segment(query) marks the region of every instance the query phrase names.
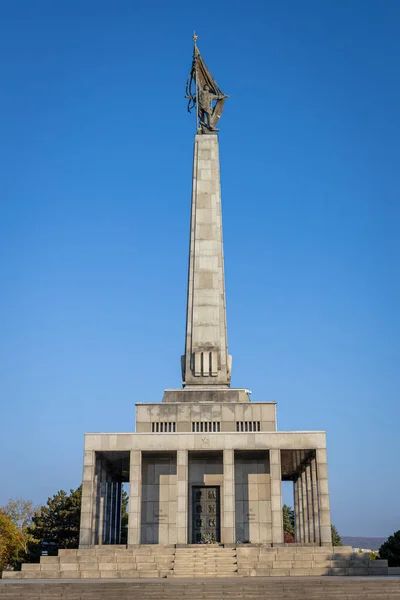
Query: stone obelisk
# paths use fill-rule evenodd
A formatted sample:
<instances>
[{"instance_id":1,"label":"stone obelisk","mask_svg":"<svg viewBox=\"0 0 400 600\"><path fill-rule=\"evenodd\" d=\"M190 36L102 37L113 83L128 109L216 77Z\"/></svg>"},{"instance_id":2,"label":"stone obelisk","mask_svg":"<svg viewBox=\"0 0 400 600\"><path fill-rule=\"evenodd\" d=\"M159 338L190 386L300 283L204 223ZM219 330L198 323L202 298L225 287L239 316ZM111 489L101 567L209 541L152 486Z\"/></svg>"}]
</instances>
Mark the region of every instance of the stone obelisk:
<instances>
[{"instance_id":1,"label":"stone obelisk","mask_svg":"<svg viewBox=\"0 0 400 600\"><path fill-rule=\"evenodd\" d=\"M189 262L185 354L182 358L183 387L204 386L230 387L231 358L228 354L227 343L226 313L222 225L218 135L212 134L199 134L195 135L194 153Z\"/></svg>"}]
</instances>

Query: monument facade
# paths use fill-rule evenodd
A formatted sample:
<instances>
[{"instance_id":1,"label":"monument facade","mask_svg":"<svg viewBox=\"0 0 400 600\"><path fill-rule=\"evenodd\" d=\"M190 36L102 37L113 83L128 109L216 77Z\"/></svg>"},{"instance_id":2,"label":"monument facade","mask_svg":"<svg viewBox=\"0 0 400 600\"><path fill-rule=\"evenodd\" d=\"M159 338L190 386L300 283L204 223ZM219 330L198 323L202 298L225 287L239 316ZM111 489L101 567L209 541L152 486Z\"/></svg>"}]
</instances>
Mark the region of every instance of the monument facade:
<instances>
[{"instance_id":1,"label":"monument facade","mask_svg":"<svg viewBox=\"0 0 400 600\"><path fill-rule=\"evenodd\" d=\"M248 388L230 388L232 360L228 352L220 180L220 163L217 127L227 96L221 92L202 59L195 41L193 63L186 93L190 109L195 108L197 128L194 147L185 351L181 359L182 389L166 389L161 403L136 403L136 433L90 433L85 435L80 542L80 548L121 543L121 501L123 483L129 483L128 546L145 544L180 545L213 541L228 544L246 542L278 546L284 544L281 481L293 481L296 542L331 546L331 532L325 431L276 431L276 404L272 402L251 402Z\"/></svg>"}]
</instances>

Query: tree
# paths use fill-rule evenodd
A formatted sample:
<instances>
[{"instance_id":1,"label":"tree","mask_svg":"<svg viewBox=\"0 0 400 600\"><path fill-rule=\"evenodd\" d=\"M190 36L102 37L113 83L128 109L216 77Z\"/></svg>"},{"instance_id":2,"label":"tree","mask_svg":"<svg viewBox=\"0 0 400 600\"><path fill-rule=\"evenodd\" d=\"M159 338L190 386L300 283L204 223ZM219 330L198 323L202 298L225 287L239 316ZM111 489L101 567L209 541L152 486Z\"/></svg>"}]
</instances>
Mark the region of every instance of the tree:
<instances>
[{"instance_id":1,"label":"tree","mask_svg":"<svg viewBox=\"0 0 400 600\"><path fill-rule=\"evenodd\" d=\"M389 567L400 567L400 529L392 535L388 537L387 541L383 543L379 550L379 554L382 559L387 559Z\"/></svg>"},{"instance_id":2,"label":"tree","mask_svg":"<svg viewBox=\"0 0 400 600\"><path fill-rule=\"evenodd\" d=\"M343 543L339 534L336 527L335 526L331 524L331 532L332 542L332 546L343 546Z\"/></svg>"},{"instance_id":3,"label":"tree","mask_svg":"<svg viewBox=\"0 0 400 600\"><path fill-rule=\"evenodd\" d=\"M3 512L14 522L21 531L26 531L28 527L32 524L32 518L34 514L35 509L31 500L24 500L20 498L15 499L10 499L8 503L2 508Z\"/></svg>"},{"instance_id":4,"label":"tree","mask_svg":"<svg viewBox=\"0 0 400 600\"><path fill-rule=\"evenodd\" d=\"M56 493L52 498L48 498L47 504L36 510L32 518L32 525L28 528L28 532L35 538L37 544L44 541L56 543L59 548L77 548L79 544L80 510L81 508L81 486L75 490L71 489L69 495L63 490ZM35 554L35 548L31 549Z\"/></svg>"},{"instance_id":5,"label":"tree","mask_svg":"<svg viewBox=\"0 0 400 600\"><path fill-rule=\"evenodd\" d=\"M290 534L294 535L294 512L291 507L285 504L284 504L282 508L283 516L283 526L284 532Z\"/></svg>"},{"instance_id":6,"label":"tree","mask_svg":"<svg viewBox=\"0 0 400 600\"><path fill-rule=\"evenodd\" d=\"M2 509L0 509L0 572L6 568L13 566L22 560L25 551L26 543L25 535Z\"/></svg>"},{"instance_id":7,"label":"tree","mask_svg":"<svg viewBox=\"0 0 400 600\"><path fill-rule=\"evenodd\" d=\"M32 518L35 510L31 501L24 500L20 498L12 499L1 509L4 513L18 529L21 535L20 540L23 545L23 553L24 555L28 553L29 544L33 541L28 529L32 523Z\"/></svg>"}]
</instances>

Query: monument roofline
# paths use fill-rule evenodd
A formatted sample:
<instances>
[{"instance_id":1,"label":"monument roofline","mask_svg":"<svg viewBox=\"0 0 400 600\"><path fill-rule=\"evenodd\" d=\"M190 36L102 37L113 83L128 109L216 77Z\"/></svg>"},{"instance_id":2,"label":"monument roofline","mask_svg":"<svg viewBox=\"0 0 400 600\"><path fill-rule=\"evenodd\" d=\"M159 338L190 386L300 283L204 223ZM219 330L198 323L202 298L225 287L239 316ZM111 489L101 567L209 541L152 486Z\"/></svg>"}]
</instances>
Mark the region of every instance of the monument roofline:
<instances>
[{"instance_id":1,"label":"monument roofline","mask_svg":"<svg viewBox=\"0 0 400 600\"><path fill-rule=\"evenodd\" d=\"M157 402L137 402L136 401L135 406L139 405L142 406L151 406L158 405L161 403ZM264 402L262 401L259 402L253 401L252 404L263 405L277 405L277 402L271 401ZM197 404L195 405L201 404L208 405L211 403L208 401L201 401L197 402L197 401L192 403L190 402L185 402L185 404ZM237 404L237 402L231 402L231 404ZM230 402L227 402L223 404L230 404Z\"/></svg>"},{"instance_id":2,"label":"monument roofline","mask_svg":"<svg viewBox=\"0 0 400 600\"><path fill-rule=\"evenodd\" d=\"M253 435L270 437L271 436L278 436L289 435L293 437L304 434L308 435L327 434L326 430L302 430L290 431L280 430L278 431L233 432L214 432L210 433L198 432L174 432L172 436L186 436L199 435L206 436L204 435L212 436L213 439L219 437L240 436ZM99 435L106 436L142 436L146 438L150 437L148 433L127 432L85 432L85 436ZM171 439L171 433L163 432L150 436L154 439L154 435L161 436L165 436ZM296 449L308 449L309 444L305 444L302 448L296 446ZM104 449L97 449L101 452ZM192 450L198 450L196 448Z\"/></svg>"}]
</instances>

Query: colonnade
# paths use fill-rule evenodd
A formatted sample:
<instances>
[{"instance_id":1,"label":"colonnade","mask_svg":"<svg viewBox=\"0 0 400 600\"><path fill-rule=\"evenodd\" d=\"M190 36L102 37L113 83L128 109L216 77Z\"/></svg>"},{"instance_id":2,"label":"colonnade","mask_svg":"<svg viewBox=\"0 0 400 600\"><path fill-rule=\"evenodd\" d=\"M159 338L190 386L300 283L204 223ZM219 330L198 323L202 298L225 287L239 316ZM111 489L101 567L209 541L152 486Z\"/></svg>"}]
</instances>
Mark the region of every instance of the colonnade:
<instances>
[{"instance_id":1,"label":"colonnade","mask_svg":"<svg viewBox=\"0 0 400 600\"><path fill-rule=\"evenodd\" d=\"M109 467L103 457L97 456L96 461L94 479L94 489L95 493L94 504L95 508L92 515L92 527L94 542L95 545L108 544L119 544L121 540L122 493L122 481Z\"/></svg>"},{"instance_id":2,"label":"colonnade","mask_svg":"<svg viewBox=\"0 0 400 600\"><path fill-rule=\"evenodd\" d=\"M307 543L325 545L331 545L331 535L330 512L326 453L326 449L318 449L310 455L300 451L294 451L294 467L296 474L294 481L295 542L299 543Z\"/></svg>"},{"instance_id":3,"label":"colonnade","mask_svg":"<svg viewBox=\"0 0 400 600\"><path fill-rule=\"evenodd\" d=\"M128 473L122 478L121 473L106 460L103 453L88 450L85 454L85 460L82 490L82 502L80 544L82 548L102 544L119 544L121 539L122 482L127 481ZM311 452L293 450L295 531L295 542L331 546L331 531L327 471L326 450L322 448ZM130 491L127 540L129 545L137 545L141 543L142 478L142 450L131 450L126 459L129 463L129 475ZM234 449L226 449L222 451L223 459L223 485L221 491L221 540L225 543L235 543L235 510ZM176 544L190 544L188 526L189 515L188 498L188 484L189 450L184 449L176 451L176 520L173 525L176 529ZM277 449L268 449L269 455L271 482L271 545L283 545L281 451Z\"/></svg>"}]
</instances>

